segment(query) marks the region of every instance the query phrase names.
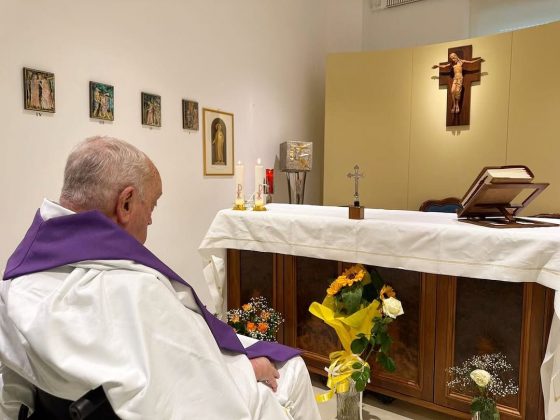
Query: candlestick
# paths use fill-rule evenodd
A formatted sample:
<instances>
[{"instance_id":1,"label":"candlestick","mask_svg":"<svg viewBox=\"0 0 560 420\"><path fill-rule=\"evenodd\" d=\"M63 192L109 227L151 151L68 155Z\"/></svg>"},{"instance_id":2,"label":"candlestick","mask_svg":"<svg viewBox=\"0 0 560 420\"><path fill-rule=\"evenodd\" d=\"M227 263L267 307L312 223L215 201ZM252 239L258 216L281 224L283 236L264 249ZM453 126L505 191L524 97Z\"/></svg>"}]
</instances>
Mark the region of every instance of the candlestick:
<instances>
[{"instance_id":1,"label":"candlestick","mask_svg":"<svg viewBox=\"0 0 560 420\"><path fill-rule=\"evenodd\" d=\"M235 166L235 201L234 210L245 210L245 204L244 181L244 166L240 160Z\"/></svg>"},{"instance_id":2,"label":"candlestick","mask_svg":"<svg viewBox=\"0 0 560 420\"><path fill-rule=\"evenodd\" d=\"M264 206L264 190L263 185L265 181L264 176L264 167L261 163L261 159L259 158L255 167L255 186L254 201L254 205L253 210L261 211L266 209Z\"/></svg>"}]
</instances>

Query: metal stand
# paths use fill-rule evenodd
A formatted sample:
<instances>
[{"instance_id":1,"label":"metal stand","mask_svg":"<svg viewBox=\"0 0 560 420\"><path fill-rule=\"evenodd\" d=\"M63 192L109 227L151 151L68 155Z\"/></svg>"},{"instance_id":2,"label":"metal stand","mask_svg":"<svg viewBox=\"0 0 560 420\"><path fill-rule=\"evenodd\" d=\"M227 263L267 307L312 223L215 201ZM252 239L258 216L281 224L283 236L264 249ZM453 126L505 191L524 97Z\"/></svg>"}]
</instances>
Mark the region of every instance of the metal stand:
<instances>
[{"instance_id":1,"label":"metal stand","mask_svg":"<svg viewBox=\"0 0 560 420\"><path fill-rule=\"evenodd\" d=\"M291 204L303 204L304 200L304 195L306 175L307 171L295 171L293 172L286 172L287 180L288 184L289 202Z\"/></svg>"}]
</instances>

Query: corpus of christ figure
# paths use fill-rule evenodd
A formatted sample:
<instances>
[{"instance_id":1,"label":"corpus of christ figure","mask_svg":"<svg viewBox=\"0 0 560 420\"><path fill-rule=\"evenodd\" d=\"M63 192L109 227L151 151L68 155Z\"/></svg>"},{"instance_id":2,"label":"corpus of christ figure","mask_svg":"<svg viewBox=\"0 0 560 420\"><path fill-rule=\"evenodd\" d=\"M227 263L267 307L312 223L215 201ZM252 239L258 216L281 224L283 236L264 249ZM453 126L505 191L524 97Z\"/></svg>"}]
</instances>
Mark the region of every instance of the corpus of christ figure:
<instances>
[{"instance_id":1,"label":"corpus of christ figure","mask_svg":"<svg viewBox=\"0 0 560 420\"><path fill-rule=\"evenodd\" d=\"M472 45L448 49L449 61L432 66L432 68L439 68L439 86L447 86L448 93L446 126L451 126L468 125L470 122L470 94L472 82L476 82L480 81L481 62L485 61L480 56L472 59Z\"/></svg>"}]
</instances>

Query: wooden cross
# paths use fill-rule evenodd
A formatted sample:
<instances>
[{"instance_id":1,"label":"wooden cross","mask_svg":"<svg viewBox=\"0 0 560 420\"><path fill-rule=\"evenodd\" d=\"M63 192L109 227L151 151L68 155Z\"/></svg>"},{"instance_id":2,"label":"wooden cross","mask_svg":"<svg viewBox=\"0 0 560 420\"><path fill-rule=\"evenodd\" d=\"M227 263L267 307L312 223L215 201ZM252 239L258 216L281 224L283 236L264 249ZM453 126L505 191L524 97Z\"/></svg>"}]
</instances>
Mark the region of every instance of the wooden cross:
<instances>
[{"instance_id":1,"label":"wooden cross","mask_svg":"<svg viewBox=\"0 0 560 420\"><path fill-rule=\"evenodd\" d=\"M481 62L484 61L481 57L472 58L472 45L467 45L448 49L448 55L449 61L433 66L433 68L439 68L439 86L447 86L447 109L446 126L461 126L470 124L470 96L472 82L480 82Z\"/></svg>"},{"instance_id":2,"label":"wooden cross","mask_svg":"<svg viewBox=\"0 0 560 420\"><path fill-rule=\"evenodd\" d=\"M359 200L358 187L359 179L364 177L364 174L360 173L359 172L359 166L356 164L353 169L354 169L354 173L348 173L347 176L349 178L355 178L355 183L354 202L354 206L359 208L360 204Z\"/></svg>"}]
</instances>

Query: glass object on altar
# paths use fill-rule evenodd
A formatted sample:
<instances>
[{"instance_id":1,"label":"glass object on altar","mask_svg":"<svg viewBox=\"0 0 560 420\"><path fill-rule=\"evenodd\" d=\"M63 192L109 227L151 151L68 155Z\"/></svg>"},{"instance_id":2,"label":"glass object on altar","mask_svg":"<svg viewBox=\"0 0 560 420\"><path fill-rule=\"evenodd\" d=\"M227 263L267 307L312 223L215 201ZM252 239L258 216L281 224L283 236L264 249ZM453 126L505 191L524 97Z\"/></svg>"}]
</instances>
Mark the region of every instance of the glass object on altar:
<instances>
[{"instance_id":1,"label":"glass object on altar","mask_svg":"<svg viewBox=\"0 0 560 420\"><path fill-rule=\"evenodd\" d=\"M287 141L280 144L280 167L281 171L286 173L288 185L289 201L290 204L303 204L304 198L306 175L312 168L312 142L291 141Z\"/></svg>"},{"instance_id":2,"label":"glass object on altar","mask_svg":"<svg viewBox=\"0 0 560 420\"><path fill-rule=\"evenodd\" d=\"M274 192L274 169L265 169L265 203L267 204L272 202L272 195Z\"/></svg>"}]
</instances>

